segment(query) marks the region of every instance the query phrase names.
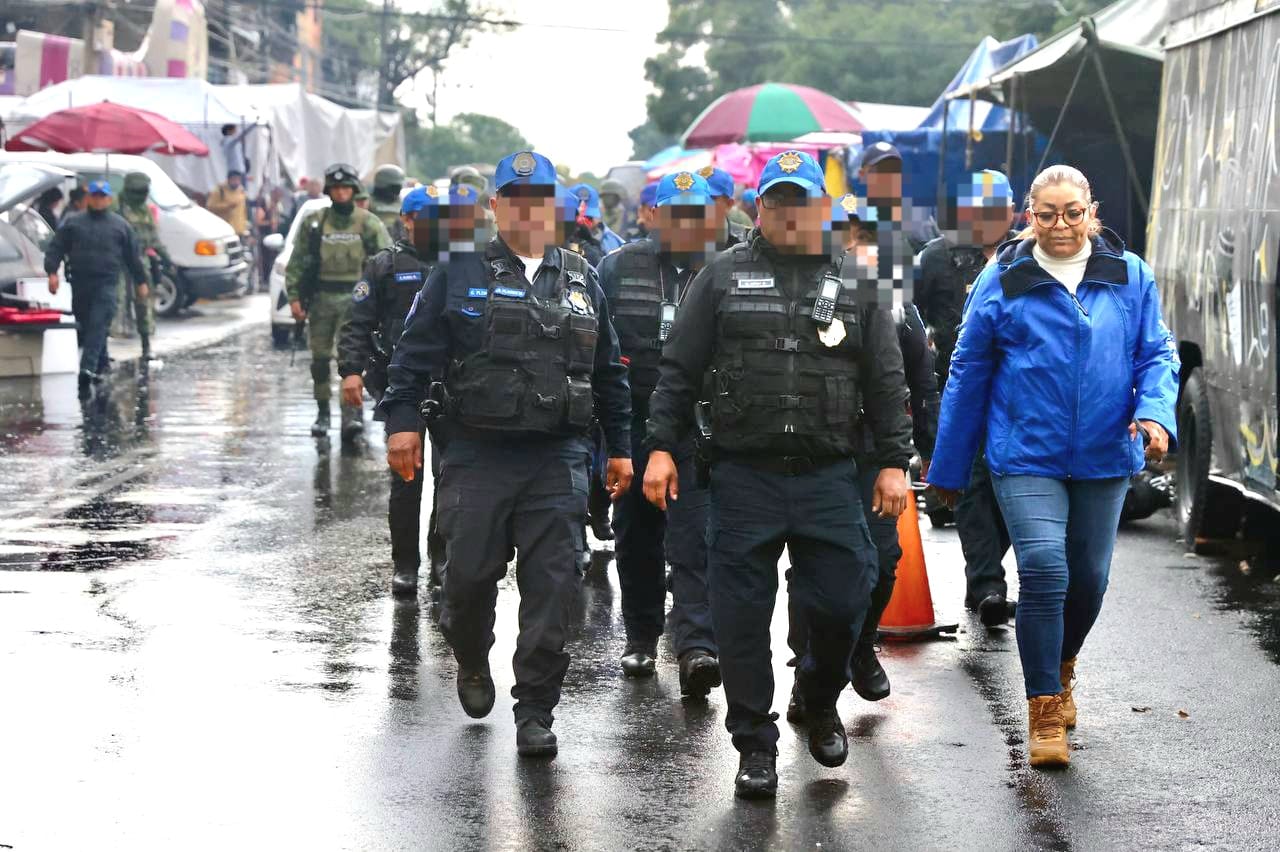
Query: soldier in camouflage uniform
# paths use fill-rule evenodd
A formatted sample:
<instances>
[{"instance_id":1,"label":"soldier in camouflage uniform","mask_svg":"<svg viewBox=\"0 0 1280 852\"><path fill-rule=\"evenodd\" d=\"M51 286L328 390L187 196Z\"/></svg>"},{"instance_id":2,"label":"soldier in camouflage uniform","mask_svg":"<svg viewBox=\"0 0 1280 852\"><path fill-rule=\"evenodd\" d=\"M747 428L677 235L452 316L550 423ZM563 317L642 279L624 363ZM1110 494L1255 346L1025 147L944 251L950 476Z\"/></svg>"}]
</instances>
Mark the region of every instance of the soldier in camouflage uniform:
<instances>
[{"instance_id":1,"label":"soldier in camouflage uniform","mask_svg":"<svg viewBox=\"0 0 1280 852\"><path fill-rule=\"evenodd\" d=\"M400 194L405 182L405 173L398 165L386 164L375 169L370 203L368 209L377 216L387 230L393 241L403 239L405 235L400 218L401 199Z\"/></svg>"},{"instance_id":2,"label":"soldier in camouflage uniform","mask_svg":"<svg viewBox=\"0 0 1280 852\"><path fill-rule=\"evenodd\" d=\"M130 172L125 177L119 205L119 213L128 222L135 234L135 240L147 278L148 287L145 295L134 294L132 317L141 340L143 362L151 360L151 339L155 329L154 299L159 277L159 265L171 266L171 261L159 238L155 211L149 203L150 179L144 172ZM118 285L119 304L126 304L126 283L122 276Z\"/></svg>"},{"instance_id":3,"label":"soldier in camouflage uniform","mask_svg":"<svg viewBox=\"0 0 1280 852\"><path fill-rule=\"evenodd\" d=\"M313 436L322 437L328 433L332 392L330 384L331 368L338 329L346 322L351 305L351 294L368 258L392 244L387 230L375 214L357 207L353 199L360 185L354 168L336 163L326 171L324 188L332 202L330 207L309 213L301 224L286 270L286 288L291 309L296 321L307 321L312 362L311 370L318 413L311 430ZM354 440L363 430L363 416L361 408L343 405L341 434L344 441Z\"/></svg>"}]
</instances>

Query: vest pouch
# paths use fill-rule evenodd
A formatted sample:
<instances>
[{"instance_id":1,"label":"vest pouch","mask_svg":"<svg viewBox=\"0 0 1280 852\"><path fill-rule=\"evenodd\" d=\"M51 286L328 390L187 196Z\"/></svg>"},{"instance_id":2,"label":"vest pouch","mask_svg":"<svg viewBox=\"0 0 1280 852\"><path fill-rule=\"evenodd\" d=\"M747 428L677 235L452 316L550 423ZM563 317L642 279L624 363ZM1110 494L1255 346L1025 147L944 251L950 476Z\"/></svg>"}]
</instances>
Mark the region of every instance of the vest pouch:
<instances>
[{"instance_id":1,"label":"vest pouch","mask_svg":"<svg viewBox=\"0 0 1280 852\"><path fill-rule=\"evenodd\" d=\"M567 338L568 349L566 370L571 374L590 374L594 371L595 352L598 334L597 322L594 317L575 315L568 315L567 324L569 331Z\"/></svg>"},{"instance_id":2,"label":"vest pouch","mask_svg":"<svg viewBox=\"0 0 1280 852\"><path fill-rule=\"evenodd\" d=\"M566 399L565 418L567 425L576 429L584 429L591 425L594 412L594 396L591 383L588 379L569 376L566 380Z\"/></svg>"},{"instance_id":3,"label":"vest pouch","mask_svg":"<svg viewBox=\"0 0 1280 852\"><path fill-rule=\"evenodd\" d=\"M826 424L841 429L853 424L858 408L858 390L855 382L850 375L828 375L824 376L823 401L823 410Z\"/></svg>"},{"instance_id":4,"label":"vest pouch","mask_svg":"<svg viewBox=\"0 0 1280 852\"><path fill-rule=\"evenodd\" d=\"M487 336L487 351L492 360L507 363L520 363L531 345L529 332L530 322L529 311L523 303L512 303L495 300L489 304L489 324Z\"/></svg>"},{"instance_id":5,"label":"vest pouch","mask_svg":"<svg viewBox=\"0 0 1280 852\"><path fill-rule=\"evenodd\" d=\"M497 364L471 365L449 389L455 410L460 421L467 425L496 428L517 426L527 382L523 372L517 367Z\"/></svg>"}]
</instances>

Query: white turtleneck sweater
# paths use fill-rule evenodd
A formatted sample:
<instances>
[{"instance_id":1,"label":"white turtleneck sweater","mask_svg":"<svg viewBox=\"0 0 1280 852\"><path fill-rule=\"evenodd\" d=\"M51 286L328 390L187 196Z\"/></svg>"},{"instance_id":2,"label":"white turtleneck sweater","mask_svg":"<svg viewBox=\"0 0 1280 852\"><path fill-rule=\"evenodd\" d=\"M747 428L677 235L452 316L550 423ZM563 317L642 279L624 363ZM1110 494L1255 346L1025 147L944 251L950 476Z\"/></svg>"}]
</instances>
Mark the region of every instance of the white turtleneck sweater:
<instances>
[{"instance_id":1,"label":"white turtleneck sweater","mask_svg":"<svg viewBox=\"0 0 1280 852\"><path fill-rule=\"evenodd\" d=\"M1048 273L1064 285L1070 293L1074 296L1083 277L1088 260L1091 254L1091 241L1086 241L1082 249L1073 256L1066 258L1056 258L1049 255L1041 249L1038 243L1033 247L1033 255L1037 263Z\"/></svg>"}]
</instances>

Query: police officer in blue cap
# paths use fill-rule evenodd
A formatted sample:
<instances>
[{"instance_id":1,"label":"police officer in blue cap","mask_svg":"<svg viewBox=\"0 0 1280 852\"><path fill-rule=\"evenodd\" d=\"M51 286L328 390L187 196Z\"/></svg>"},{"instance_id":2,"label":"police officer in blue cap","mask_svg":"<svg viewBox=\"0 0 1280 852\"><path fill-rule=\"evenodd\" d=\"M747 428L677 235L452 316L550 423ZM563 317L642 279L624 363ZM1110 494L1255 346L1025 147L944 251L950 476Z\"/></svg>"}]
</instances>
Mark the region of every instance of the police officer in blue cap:
<instances>
[{"instance_id":1,"label":"police officer in blue cap","mask_svg":"<svg viewBox=\"0 0 1280 852\"><path fill-rule=\"evenodd\" d=\"M646 239L649 234L649 220L656 201L656 193L659 181L651 181L643 187L639 196L639 205L637 211L636 234L631 241Z\"/></svg>"},{"instance_id":2,"label":"police officer in blue cap","mask_svg":"<svg viewBox=\"0 0 1280 852\"><path fill-rule=\"evenodd\" d=\"M580 250L596 268L604 255L624 244L625 240L603 222L600 195L596 188L586 183L579 183L569 188L568 195L573 214L570 223L569 243L580 243L584 250Z\"/></svg>"},{"instance_id":3,"label":"police officer in blue cap","mask_svg":"<svg viewBox=\"0 0 1280 852\"><path fill-rule=\"evenodd\" d=\"M402 333L407 314L426 277L448 245L449 210L457 210L459 215L473 220L477 197L474 189L461 184L444 195L434 186L416 187L401 200L396 243L371 257L353 289L351 311L341 330L337 351L343 404L359 408L363 403L363 392L367 389L377 402L386 392L388 359ZM391 586L394 597L416 597L420 564L419 541L423 477L406 481L392 474L388 509L393 569ZM436 526L436 511L433 503L428 539L431 588L438 588L444 551Z\"/></svg>"},{"instance_id":4,"label":"police officer in blue cap","mask_svg":"<svg viewBox=\"0 0 1280 852\"><path fill-rule=\"evenodd\" d=\"M735 184L732 176L725 170L710 165L699 170L698 174L706 180L711 192L721 224L718 242L721 250L745 241L754 223L738 210L735 203Z\"/></svg>"},{"instance_id":5,"label":"police officer in blue cap","mask_svg":"<svg viewBox=\"0 0 1280 852\"><path fill-rule=\"evenodd\" d=\"M659 357L689 283L714 250L720 222L708 183L698 174L682 172L666 175L657 185L649 238L628 244L606 256L600 267L600 277L628 369L631 389L633 458L637 460L632 488L618 500L614 514L615 546L627 643L620 663L626 676L643 677L654 675L658 641L664 630L666 593L665 564L671 562L673 603L671 615L674 649L678 659L682 697L704 698L720 681L706 588L706 534L708 495L706 489L694 489L694 443L692 434L682 436L675 455L687 482L681 501L670 503L665 513L646 500L641 487L649 398L658 380Z\"/></svg>"},{"instance_id":6,"label":"police officer in blue cap","mask_svg":"<svg viewBox=\"0 0 1280 852\"><path fill-rule=\"evenodd\" d=\"M488 657L493 644L497 591L513 549L518 552L519 630L513 662L517 751L525 756L554 756L558 746L551 725L570 657L565 651L569 603L578 586L573 555L580 549L588 486L588 429L598 417L609 449L606 484L615 499L631 486L630 392L616 337L595 273L580 255L558 247L562 210L556 196L556 171L546 156L523 150L504 158L496 167L493 209L497 233L481 252L450 258L433 269L412 308L389 367L389 388L380 406L387 417L388 464L407 482L421 475L423 419L446 436L438 489L439 523L447 554L439 625L458 662L458 696L467 715L480 719L490 713L496 697Z\"/></svg>"},{"instance_id":7,"label":"police officer in blue cap","mask_svg":"<svg viewBox=\"0 0 1280 852\"><path fill-rule=\"evenodd\" d=\"M123 217L112 210L112 190L107 180L99 179L88 183L88 209L65 219L52 238L46 250L44 264L51 293L56 293L59 287L58 271L64 260L71 271L72 287L83 310L84 324L79 375L79 392L82 397L89 396L95 383L104 378L109 366L107 343L110 326L118 307L117 279L124 272L136 287L139 300L147 297L147 273L141 262L133 230Z\"/></svg>"},{"instance_id":8,"label":"police officer in blue cap","mask_svg":"<svg viewBox=\"0 0 1280 852\"><path fill-rule=\"evenodd\" d=\"M834 268L830 240L831 207L818 163L802 152L787 151L769 160L760 178L760 222L750 241L718 254L690 283L662 354L658 384L650 401L644 490L647 498L663 509L685 497L674 455L691 426L707 372L712 370L709 571L710 602L727 705L726 725L741 756L734 787L738 796L756 798L776 795L776 723L769 632L778 584L778 560L785 546L793 562L790 593L805 610L809 636L797 673L807 707L809 752L822 766L839 766L847 759L848 741L835 704L848 679L849 662L877 574L876 554L862 510L853 436L861 411L875 439L878 474L870 511L896 517L908 499L905 471L912 453L902 355L889 311L863 308Z\"/></svg>"}]
</instances>

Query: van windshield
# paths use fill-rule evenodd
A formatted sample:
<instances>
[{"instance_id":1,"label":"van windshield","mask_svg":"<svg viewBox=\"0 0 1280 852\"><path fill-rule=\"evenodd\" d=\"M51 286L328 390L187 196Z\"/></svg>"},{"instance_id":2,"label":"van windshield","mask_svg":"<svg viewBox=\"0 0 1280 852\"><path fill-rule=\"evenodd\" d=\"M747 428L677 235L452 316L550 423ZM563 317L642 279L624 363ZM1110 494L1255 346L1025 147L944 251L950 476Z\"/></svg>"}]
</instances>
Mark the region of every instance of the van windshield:
<instances>
[{"instance_id":1,"label":"van windshield","mask_svg":"<svg viewBox=\"0 0 1280 852\"><path fill-rule=\"evenodd\" d=\"M192 206L192 202L168 175L157 169L146 169L145 172L150 179L150 200L163 210L174 210ZM123 188L125 172L113 172L105 176L101 170L80 170L79 175L80 181L84 183L105 177L109 181L114 195L118 198Z\"/></svg>"}]
</instances>

